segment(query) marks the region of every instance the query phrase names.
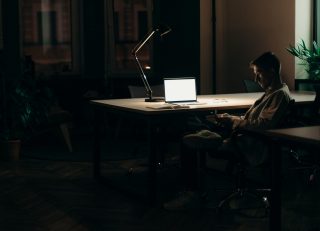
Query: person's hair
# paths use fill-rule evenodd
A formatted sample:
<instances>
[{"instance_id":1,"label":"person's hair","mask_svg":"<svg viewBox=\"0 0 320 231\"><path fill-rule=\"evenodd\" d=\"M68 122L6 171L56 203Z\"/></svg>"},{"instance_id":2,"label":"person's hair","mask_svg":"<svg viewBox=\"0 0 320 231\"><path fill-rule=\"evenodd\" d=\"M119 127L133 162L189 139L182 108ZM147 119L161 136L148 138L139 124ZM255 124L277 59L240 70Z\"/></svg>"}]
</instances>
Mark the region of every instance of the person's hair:
<instances>
[{"instance_id":1,"label":"person's hair","mask_svg":"<svg viewBox=\"0 0 320 231\"><path fill-rule=\"evenodd\" d=\"M281 65L280 61L276 55L274 53L270 52L266 52L262 54L262 55L250 62L250 67L256 66L261 68L265 70L272 70L272 69L276 72L274 73L280 74L281 69Z\"/></svg>"}]
</instances>

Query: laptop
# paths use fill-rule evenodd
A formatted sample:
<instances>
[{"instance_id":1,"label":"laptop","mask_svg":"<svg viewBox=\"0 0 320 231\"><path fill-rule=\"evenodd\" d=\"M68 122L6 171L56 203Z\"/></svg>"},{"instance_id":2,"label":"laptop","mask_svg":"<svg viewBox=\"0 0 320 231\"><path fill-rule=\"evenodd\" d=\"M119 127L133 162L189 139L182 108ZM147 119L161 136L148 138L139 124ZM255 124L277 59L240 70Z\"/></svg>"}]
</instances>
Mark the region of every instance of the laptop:
<instances>
[{"instance_id":1,"label":"laptop","mask_svg":"<svg viewBox=\"0 0 320 231\"><path fill-rule=\"evenodd\" d=\"M196 81L195 77L181 77L177 78L164 78L164 85L165 101L166 103L177 104L200 104L197 100Z\"/></svg>"}]
</instances>

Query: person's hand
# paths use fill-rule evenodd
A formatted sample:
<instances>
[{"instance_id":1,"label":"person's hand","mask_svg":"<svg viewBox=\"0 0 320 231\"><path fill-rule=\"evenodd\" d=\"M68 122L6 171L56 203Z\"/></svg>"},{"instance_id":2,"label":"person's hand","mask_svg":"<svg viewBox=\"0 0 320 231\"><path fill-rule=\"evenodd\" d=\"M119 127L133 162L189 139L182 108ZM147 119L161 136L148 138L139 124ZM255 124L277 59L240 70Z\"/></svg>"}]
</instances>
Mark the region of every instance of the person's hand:
<instances>
[{"instance_id":1,"label":"person's hand","mask_svg":"<svg viewBox=\"0 0 320 231\"><path fill-rule=\"evenodd\" d=\"M221 125L226 128L231 129L233 124L232 117L233 119L233 116L227 113L222 113L224 114L217 114L215 120L216 118L217 123Z\"/></svg>"},{"instance_id":2,"label":"person's hand","mask_svg":"<svg viewBox=\"0 0 320 231\"><path fill-rule=\"evenodd\" d=\"M227 113L223 113L225 114L218 114L210 115L206 116L207 121L208 121L213 124L220 127L229 127L232 123L231 118L232 116Z\"/></svg>"},{"instance_id":3,"label":"person's hand","mask_svg":"<svg viewBox=\"0 0 320 231\"><path fill-rule=\"evenodd\" d=\"M232 117L231 115L227 113L222 113L224 114L216 114L216 121L220 122L221 123L226 123L230 122Z\"/></svg>"},{"instance_id":4,"label":"person's hand","mask_svg":"<svg viewBox=\"0 0 320 231\"><path fill-rule=\"evenodd\" d=\"M213 115L207 115L206 118L207 121L213 123L214 124L218 123L216 117L217 119L217 115L215 114Z\"/></svg>"}]
</instances>

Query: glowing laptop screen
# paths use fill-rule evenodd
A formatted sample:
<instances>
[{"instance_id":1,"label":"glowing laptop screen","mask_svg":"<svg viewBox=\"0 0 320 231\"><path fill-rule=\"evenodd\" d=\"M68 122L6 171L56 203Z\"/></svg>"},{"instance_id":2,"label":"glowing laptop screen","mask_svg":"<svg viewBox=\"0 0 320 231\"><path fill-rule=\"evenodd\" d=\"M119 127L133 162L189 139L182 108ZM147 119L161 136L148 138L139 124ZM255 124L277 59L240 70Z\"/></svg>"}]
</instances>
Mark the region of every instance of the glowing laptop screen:
<instances>
[{"instance_id":1,"label":"glowing laptop screen","mask_svg":"<svg viewBox=\"0 0 320 231\"><path fill-rule=\"evenodd\" d=\"M178 78L165 78L164 80L165 100L165 101L169 103L188 102L193 102L197 101L196 84L195 78L193 77L182 77Z\"/></svg>"}]
</instances>

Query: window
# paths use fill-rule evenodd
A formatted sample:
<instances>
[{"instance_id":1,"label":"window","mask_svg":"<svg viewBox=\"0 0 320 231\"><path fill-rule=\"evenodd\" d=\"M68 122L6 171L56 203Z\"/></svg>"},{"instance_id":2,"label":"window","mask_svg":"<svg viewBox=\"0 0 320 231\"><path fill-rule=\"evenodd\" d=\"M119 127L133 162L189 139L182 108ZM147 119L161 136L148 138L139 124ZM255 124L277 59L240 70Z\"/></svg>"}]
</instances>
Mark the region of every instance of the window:
<instances>
[{"instance_id":1,"label":"window","mask_svg":"<svg viewBox=\"0 0 320 231\"><path fill-rule=\"evenodd\" d=\"M65 72L76 71L78 62L76 57L73 53L75 43L75 39L73 35L73 31L75 27L73 23L74 21L73 13L75 8L75 0L23 0L21 3L21 14L22 36L22 51L24 56L31 56L35 64L35 72L38 74L45 74Z\"/></svg>"},{"instance_id":2,"label":"window","mask_svg":"<svg viewBox=\"0 0 320 231\"><path fill-rule=\"evenodd\" d=\"M131 53L131 51L136 44L147 34L152 25L151 18L152 0L114 0L112 1L106 0L107 16L108 14L107 23L108 27L107 31L108 45L107 44L108 50L107 65L109 68L108 72L115 74L128 73L132 73L137 71L135 60ZM142 65L145 69L149 69L151 65L151 46L152 42L150 40L139 52L139 59Z\"/></svg>"},{"instance_id":3,"label":"window","mask_svg":"<svg viewBox=\"0 0 320 231\"><path fill-rule=\"evenodd\" d=\"M320 45L320 0L314 0L314 40L317 41L317 44Z\"/></svg>"}]
</instances>

